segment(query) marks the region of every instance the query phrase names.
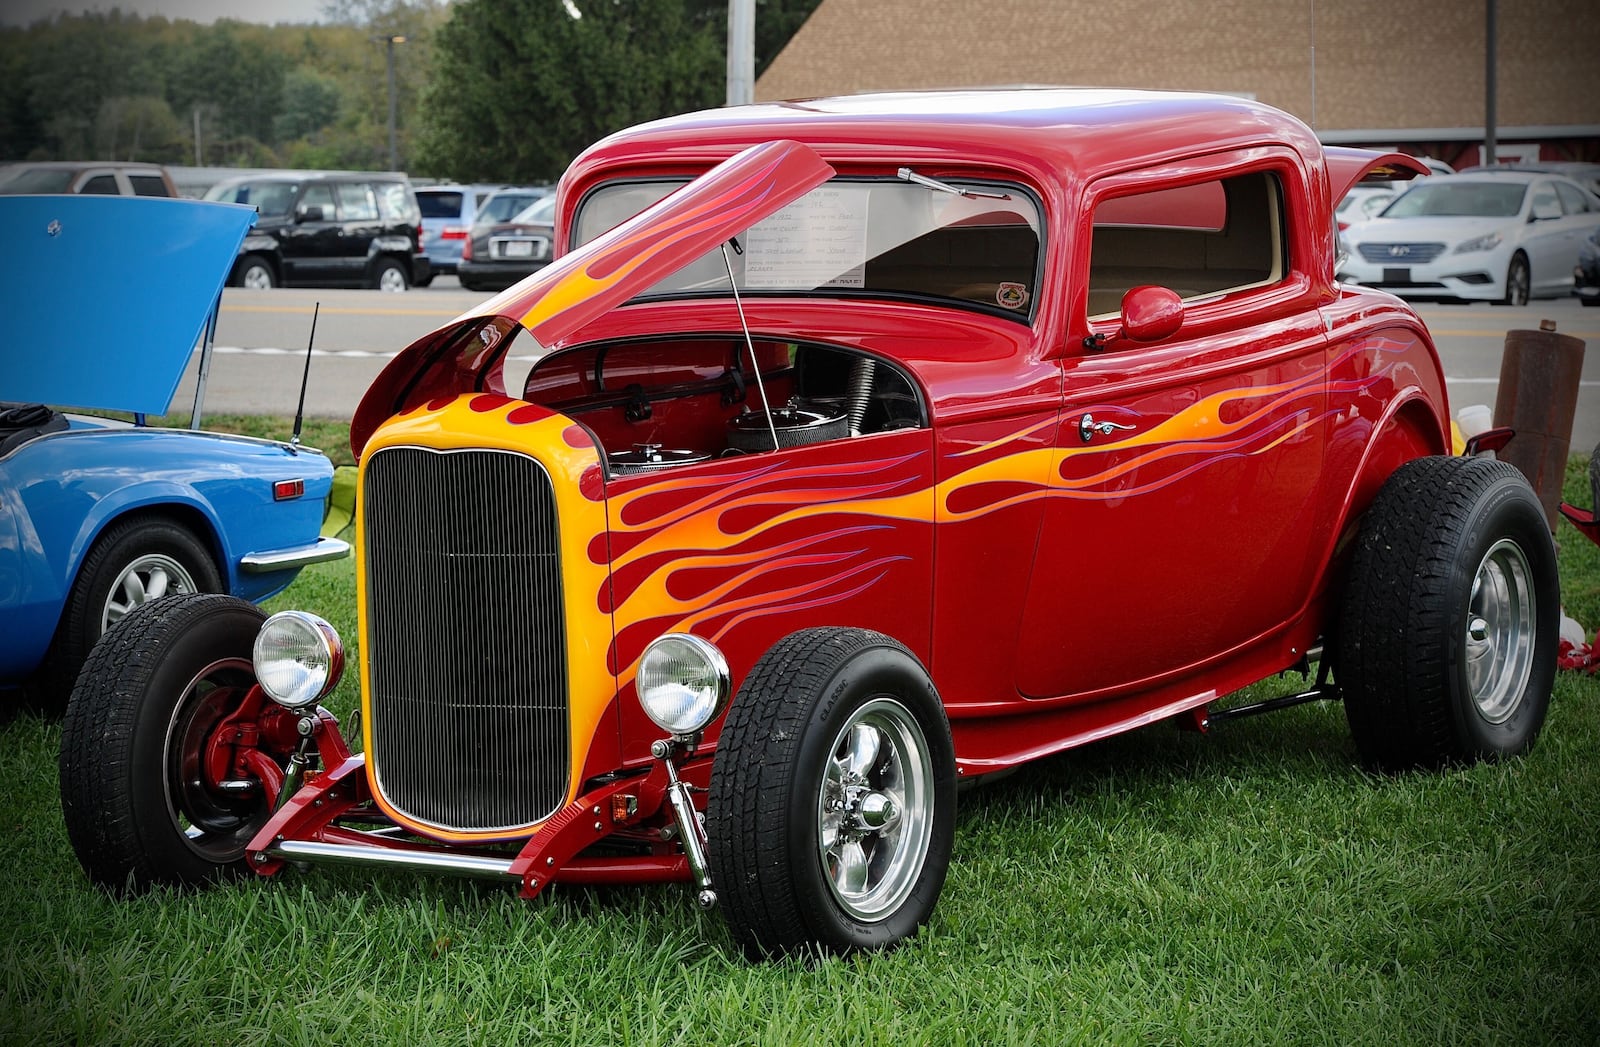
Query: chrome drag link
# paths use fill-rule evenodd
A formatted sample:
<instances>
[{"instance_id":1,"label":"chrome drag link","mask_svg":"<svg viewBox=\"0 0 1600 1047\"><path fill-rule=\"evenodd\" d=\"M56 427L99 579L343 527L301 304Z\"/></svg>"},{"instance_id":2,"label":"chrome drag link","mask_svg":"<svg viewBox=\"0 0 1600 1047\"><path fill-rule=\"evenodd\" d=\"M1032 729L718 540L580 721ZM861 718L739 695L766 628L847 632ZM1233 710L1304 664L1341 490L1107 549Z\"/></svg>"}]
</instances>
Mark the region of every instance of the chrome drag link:
<instances>
[{"instance_id":1,"label":"chrome drag link","mask_svg":"<svg viewBox=\"0 0 1600 1047\"><path fill-rule=\"evenodd\" d=\"M717 896L712 884L706 852L707 840L704 827L693 804L689 785L680 779L670 758L674 748L673 741L663 739L652 744L652 754L661 760L665 767L669 781L666 794L678 833L696 888L696 902L704 910L716 905Z\"/></svg>"}]
</instances>

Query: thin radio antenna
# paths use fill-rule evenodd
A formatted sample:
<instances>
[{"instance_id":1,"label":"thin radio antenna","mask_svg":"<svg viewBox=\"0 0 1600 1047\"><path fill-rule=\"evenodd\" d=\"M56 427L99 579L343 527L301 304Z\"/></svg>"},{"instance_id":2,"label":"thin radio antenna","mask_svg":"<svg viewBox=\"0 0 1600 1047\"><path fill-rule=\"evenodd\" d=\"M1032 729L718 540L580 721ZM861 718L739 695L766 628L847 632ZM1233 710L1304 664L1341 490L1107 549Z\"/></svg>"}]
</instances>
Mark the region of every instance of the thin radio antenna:
<instances>
[{"instance_id":1,"label":"thin radio antenna","mask_svg":"<svg viewBox=\"0 0 1600 1047\"><path fill-rule=\"evenodd\" d=\"M305 359L299 397L289 449L295 454L300 443L303 422L304 405L309 375L309 369L314 341L315 330L320 308L320 301L314 304L313 316Z\"/></svg>"}]
</instances>

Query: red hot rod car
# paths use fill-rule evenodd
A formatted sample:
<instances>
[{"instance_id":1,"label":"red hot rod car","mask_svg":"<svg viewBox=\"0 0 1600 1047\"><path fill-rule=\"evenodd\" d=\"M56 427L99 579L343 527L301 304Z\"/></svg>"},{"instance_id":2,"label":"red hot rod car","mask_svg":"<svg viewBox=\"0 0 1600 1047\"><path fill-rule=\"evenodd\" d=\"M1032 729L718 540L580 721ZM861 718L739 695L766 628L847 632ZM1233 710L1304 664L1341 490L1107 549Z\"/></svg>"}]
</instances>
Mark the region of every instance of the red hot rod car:
<instances>
[{"instance_id":1,"label":"red hot rod car","mask_svg":"<svg viewBox=\"0 0 1600 1047\"><path fill-rule=\"evenodd\" d=\"M1114 91L1025 90L844 98L726 109L654 122L604 139L573 163L559 189L560 259L397 355L355 412L361 752L321 706L345 660L331 626L306 612L261 613L222 596L156 602L109 633L78 684L65 732L61 779L69 834L91 879L119 890L325 861L504 878L531 898L552 883L690 882L750 953L882 947L914 934L936 904L951 855L956 784L1165 718L1189 725L1309 698L1342 697L1361 757L1383 769L1497 758L1525 751L1541 728L1553 679L1558 596L1551 536L1535 495L1506 464L1451 456L1444 378L1427 330L1391 295L1335 284L1333 202L1372 169L1407 175L1409 157L1324 148L1297 119L1238 98ZM1317 661L1315 688L1242 710L1211 707L1236 688ZM541 358L514 381L505 366L534 340ZM125 748L102 753L108 723Z\"/></svg>"}]
</instances>

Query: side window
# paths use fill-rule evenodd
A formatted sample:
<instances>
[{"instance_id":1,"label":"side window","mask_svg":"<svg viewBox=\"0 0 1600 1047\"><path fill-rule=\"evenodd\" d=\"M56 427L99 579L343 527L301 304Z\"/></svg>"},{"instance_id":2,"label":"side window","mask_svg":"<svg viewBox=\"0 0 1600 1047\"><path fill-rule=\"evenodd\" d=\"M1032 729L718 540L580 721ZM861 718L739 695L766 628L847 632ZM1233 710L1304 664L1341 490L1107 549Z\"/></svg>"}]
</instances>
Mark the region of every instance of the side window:
<instances>
[{"instance_id":1,"label":"side window","mask_svg":"<svg viewBox=\"0 0 1600 1047\"><path fill-rule=\"evenodd\" d=\"M370 187L364 183L339 183L337 187L338 200L341 219L347 221L375 221L378 217L378 209L374 195Z\"/></svg>"},{"instance_id":2,"label":"side window","mask_svg":"<svg viewBox=\"0 0 1600 1047\"><path fill-rule=\"evenodd\" d=\"M307 186L303 191L297 206L297 213L303 214L310 208L320 208L322 213L322 221L333 221L335 214L334 198L331 187L320 183Z\"/></svg>"},{"instance_id":3,"label":"side window","mask_svg":"<svg viewBox=\"0 0 1600 1047\"><path fill-rule=\"evenodd\" d=\"M1574 187L1567 184L1557 182L1555 186L1565 213L1569 215L1587 213L1593 210L1583 192Z\"/></svg>"},{"instance_id":4,"label":"side window","mask_svg":"<svg viewBox=\"0 0 1600 1047\"><path fill-rule=\"evenodd\" d=\"M379 213L385 222L398 222L417 221L416 213L409 201L410 194L405 184L395 182L379 183L375 186Z\"/></svg>"},{"instance_id":5,"label":"side window","mask_svg":"<svg viewBox=\"0 0 1600 1047\"><path fill-rule=\"evenodd\" d=\"M1242 289L1269 285L1283 279L1286 273L1283 195L1279 177L1269 172L1258 172L1173 188L1110 197L1097 202L1092 223L1088 307L1090 317L1116 316L1124 293L1132 287L1149 284L1167 287L1188 301Z\"/></svg>"},{"instance_id":6,"label":"side window","mask_svg":"<svg viewBox=\"0 0 1600 1047\"><path fill-rule=\"evenodd\" d=\"M1557 197L1554 184L1549 182L1541 182L1535 186L1532 198L1531 213L1535 219L1550 219L1562 217L1562 209Z\"/></svg>"},{"instance_id":7,"label":"side window","mask_svg":"<svg viewBox=\"0 0 1600 1047\"><path fill-rule=\"evenodd\" d=\"M166 197L170 195L163 180L159 176L140 174L129 174L128 177L135 194L139 196L156 197Z\"/></svg>"},{"instance_id":8,"label":"side window","mask_svg":"<svg viewBox=\"0 0 1600 1047\"><path fill-rule=\"evenodd\" d=\"M95 175L85 181L78 191L82 194L109 195L119 195L120 191L113 174L106 173Z\"/></svg>"}]
</instances>

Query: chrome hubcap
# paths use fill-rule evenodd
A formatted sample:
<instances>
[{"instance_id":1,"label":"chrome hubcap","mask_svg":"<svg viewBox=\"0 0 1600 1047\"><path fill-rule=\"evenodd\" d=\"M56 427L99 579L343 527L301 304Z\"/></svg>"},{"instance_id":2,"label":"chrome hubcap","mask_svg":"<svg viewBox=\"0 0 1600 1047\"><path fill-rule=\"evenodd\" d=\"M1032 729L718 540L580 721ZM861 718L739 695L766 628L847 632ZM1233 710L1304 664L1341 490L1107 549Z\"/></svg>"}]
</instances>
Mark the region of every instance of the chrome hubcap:
<instances>
[{"instance_id":1,"label":"chrome hubcap","mask_svg":"<svg viewBox=\"0 0 1600 1047\"><path fill-rule=\"evenodd\" d=\"M397 269L391 267L385 268L380 277L379 286L380 290L388 292L400 292L406 290L406 282L402 273Z\"/></svg>"},{"instance_id":2,"label":"chrome hubcap","mask_svg":"<svg viewBox=\"0 0 1600 1047\"><path fill-rule=\"evenodd\" d=\"M101 617L101 630L105 631L138 606L163 596L197 591L196 583L185 567L175 559L162 554L148 554L135 560L126 567L110 590Z\"/></svg>"},{"instance_id":3,"label":"chrome hubcap","mask_svg":"<svg viewBox=\"0 0 1600 1047\"><path fill-rule=\"evenodd\" d=\"M273 286L270 272L259 266L253 266L245 271L242 282L244 288L256 290L269 289Z\"/></svg>"},{"instance_id":4,"label":"chrome hubcap","mask_svg":"<svg viewBox=\"0 0 1600 1047\"><path fill-rule=\"evenodd\" d=\"M1486 553L1474 576L1465 631L1466 681L1472 700L1485 720L1496 725L1507 721L1519 706L1531 674L1537 626L1530 567L1523 552L1515 542L1503 538Z\"/></svg>"},{"instance_id":5,"label":"chrome hubcap","mask_svg":"<svg viewBox=\"0 0 1600 1047\"><path fill-rule=\"evenodd\" d=\"M908 709L891 698L878 698L864 705L841 730L830 749L818 801L819 857L826 881L836 900L854 918L871 921L894 911L912 890L923 867L932 836L934 800L932 762L923 732Z\"/></svg>"}]
</instances>

